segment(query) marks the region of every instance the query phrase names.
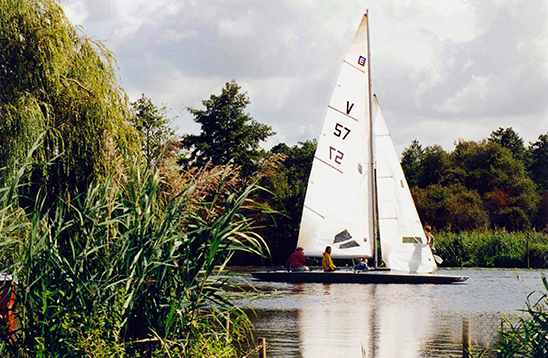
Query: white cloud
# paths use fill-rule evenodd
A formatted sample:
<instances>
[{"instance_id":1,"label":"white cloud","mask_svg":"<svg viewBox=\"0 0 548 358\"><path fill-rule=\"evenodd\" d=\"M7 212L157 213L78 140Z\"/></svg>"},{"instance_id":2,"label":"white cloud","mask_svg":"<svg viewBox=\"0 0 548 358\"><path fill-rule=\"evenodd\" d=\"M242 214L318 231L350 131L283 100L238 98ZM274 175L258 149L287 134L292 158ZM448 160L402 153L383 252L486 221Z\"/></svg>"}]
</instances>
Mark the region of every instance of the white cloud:
<instances>
[{"instance_id":1,"label":"white cloud","mask_svg":"<svg viewBox=\"0 0 548 358\"><path fill-rule=\"evenodd\" d=\"M483 76L474 76L473 74L471 81L463 88L457 92L456 92L454 96L445 100L443 104L439 105L435 104L434 108L442 112L458 113L468 106L470 98L474 98L480 101L486 98L487 94L492 90L497 91L493 87L489 77Z\"/></svg>"},{"instance_id":2,"label":"white cloud","mask_svg":"<svg viewBox=\"0 0 548 358\"><path fill-rule=\"evenodd\" d=\"M117 54L123 86L134 100L143 92L156 103L164 103L183 116L177 121L183 133L192 121L184 111L184 106L196 107L213 93L218 94L226 82L234 78L251 97L249 112L258 121L271 125L278 134L271 141L282 141L289 145L317 136L336 77L365 8L362 1L330 2L279 0L275 2L246 0L223 1L157 0L70 0L66 7L71 20L83 24L87 35L110 41L105 44ZM378 95L397 146L405 147L415 136L429 144L451 145L460 135L466 139L481 139L500 126L513 126L525 138L534 139L548 127L546 94L548 90L548 36L546 23L546 0L469 0L447 0L434 2L429 0L384 0L369 3L373 88Z\"/></svg>"},{"instance_id":3,"label":"white cloud","mask_svg":"<svg viewBox=\"0 0 548 358\"><path fill-rule=\"evenodd\" d=\"M84 0L78 0L71 2L67 2L63 8L67 17L73 24L82 25L86 19L90 15L86 7Z\"/></svg>"},{"instance_id":4,"label":"white cloud","mask_svg":"<svg viewBox=\"0 0 548 358\"><path fill-rule=\"evenodd\" d=\"M250 9L245 16L232 19L220 19L218 26L218 33L220 38L228 37L229 38L234 38L238 39L247 37L252 36L255 32L253 21L253 13Z\"/></svg>"},{"instance_id":5,"label":"white cloud","mask_svg":"<svg viewBox=\"0 0 548 358\"><path fill-rule=\"evenodd\" d=\"M163 33L159 38L158 41L161 42L178 42L182 40L186 40L190 39L195 38L200 34L197 30L186 30L182 31L171 29L166 29Z\"/></svg>"}]
</instances>

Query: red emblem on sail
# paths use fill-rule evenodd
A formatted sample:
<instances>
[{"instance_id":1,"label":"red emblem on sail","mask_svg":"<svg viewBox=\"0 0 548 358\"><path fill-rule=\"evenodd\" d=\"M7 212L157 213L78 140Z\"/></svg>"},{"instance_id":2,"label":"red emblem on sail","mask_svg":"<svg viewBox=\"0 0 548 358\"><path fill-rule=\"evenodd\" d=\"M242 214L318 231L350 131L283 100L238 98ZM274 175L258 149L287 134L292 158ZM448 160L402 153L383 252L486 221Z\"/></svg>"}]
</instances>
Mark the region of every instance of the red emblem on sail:
<instances>
[{"instance_id":1,"label":"red emblem on sail","mask_svg":"<svg viewBox=\"0 0 548 358\"><path fill-rule=\"evenodd\" d=\"M364 66L366 61L366 58L362 56L360 56L358 60L358 64L362 66Z\"/></svg>"}]
</instances>

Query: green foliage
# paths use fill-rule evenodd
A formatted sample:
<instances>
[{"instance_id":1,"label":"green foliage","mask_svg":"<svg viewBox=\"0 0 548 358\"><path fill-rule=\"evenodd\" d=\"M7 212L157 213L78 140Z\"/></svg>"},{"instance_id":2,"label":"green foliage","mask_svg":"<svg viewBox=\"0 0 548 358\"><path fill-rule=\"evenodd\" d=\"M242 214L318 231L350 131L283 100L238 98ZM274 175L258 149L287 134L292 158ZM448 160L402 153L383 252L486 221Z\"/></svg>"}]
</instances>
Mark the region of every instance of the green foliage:
<instances>
[{"instance_id":1,"label":"green foliage","mask_svg":"<svg viewBox=\"0 0 548 358\"><path fill-rule=\"evenodd\" d=\"M548 242L532 242L529 246L529 258L531 267L546 268L548 267Z\"/></svg>"},{"instance_id":2,"label":"green foliage","mask_svg":"<svg viewBox=\"0 0 548 358\"><path fill-rule=\"evenodd\" d=\"M133 114L131 118L131 122L141 136L143 157L146 159L147 167L152 170L156 169L164 156L164 153L169 140L175 134L169 125L169 121L166 117L166 106L159 108L153 104L151 100L142 94L141 98L132 104Z\"/></svg>"},{"instance_id":3,"label":"green foliage","mask_svg":"<svg viewBox=\"0 0 548 358\"><path fill-rule=\"evenodd\" d=\"M527 153L524 144L523 140L511 127L504 129L500 127L495 131L493 131L488 139L488 141L500 144L503 147L509 149L512 153L515 159L526 163L526 157Z\"/></svg>"},{"instance_id":4,"label":"green foliage","mask_svg":"<svg viewBox=\"0 0 548 358\"><path fill-rule=\"evenodd\" d=\"M48 202L68 197L78 191L84 190L97 177L104 177L123 168L124 158L136 153L134 132L126 123L128 111L125 95L117 85L114 70L114 57L102 43L80 35L67 19L59 3L54 0L0 0L0 82L2 86L0 93L0 167L7 167L0 174L0 182L9 183L19 164L23 162L32 144L43 135L43 145L33 152L33 157L37 163L51 162L32 173L32 186L27 186L28 195L33 198L40 189L47 188Z\"/></svg>"},{"instance_id":5,"label":"green foliage","mask_svg":"<svg viewBox=\"0 0 548 358\"><path fill-rule=\"evenodd\" d=\"M445 231L436 234L436 244L437 254L444 258L444 266L495 267L527 267L528 255L527 248L529 244L529 262L532 267L544 268L548 267L547 255L548 239L547 235L534 231L514 232L483 230L470 231L457 233Z\"/></svg>"},{"instance_id":6,"label":"green foliage","mask_svg":"<svg viewBox=\"0 0 548 358\"><path fill-rule=\"evenodd\" d=\"M460 141L451 154L451 160L454 167L462 169L465 174L465 176L459 180L469 189L475 190L481 195L495 188L504 189L500 185L510 184L511 174L517 174L524 173L524 168L515 161L510 151L495 143L483 141L478 143L471 141L468 142Z\"/></svg>"},{"instance_id":7,"label":"green foliage","mask_svg":"<svg viewBox=\"0 0 548 358\"><path fill-rule=\"evenodd\" d=\"M544 274L541 274L544 287L544 292L534 292L529 295L526 302L527 307L524 311L525 315L518 316L513 319L506 318L502 320L500 331L500 340L496 347L492 350L496 357L504 358L517 357L530 357L539 358L548 356L548 282Z\"/></svg>"},{"instance_id":8,"label":"green foliage","mask_svg":"<svg viewBox=\"0 0 548 358\"><path fill-rule=\"evenodd\" d=\"M446 187L439 184L435 185L431 185L424 189L416 188L411 189L417 209L423 222L437 228L443 228L455 231L455 232L486 228L490 222L487 214L483 208L482 200L478 193L470 190L460 185L451 185Z\"/></svg>"},{"instance_id":9,"label":"green foliage","mask_svg":"<svg viewBox=\"0 0 548 358\"><path fill-rule=\"evenodd\" d=\"M423 153L421 164L422 171L422 175L417 186L424 188L430 185L443 183L445 179L447 170L451 166L448 153L443 150L441 146L437 145L426 147Z\"/></svg>"},{"instance_id":10,"label":"green foliage","mask_svg":"<svg viewBox=\"0 0 548 358\"><path fill-rule=\"evenodd\" d=\"M468 266L472 256L472 252L470 249L470 241L462 233L459 235L449 232L436 233L436 254L444 258L443 265L450 267L459 267Z\"/></svg>"},{"instance_id":11,"label":"green foliage","mask_svg":"<svg viewBox=\"0 0 548 358\"><path fill-rule=\"evenodd\" d=\"M234 80L225 84L219 96L211 95L209 100L203 100L205 110L188 108L189 112L195 116L194 121L201 125L201 133L197 135L187 134L182 140L182 147L191 150L190 157L183 161L183 164L201 167L210 162L214 165L223 165L232 162L243 167L244 175L249 175L255 171L261 158L265 158L265 152L258 147L260 142L275 134L270 126L258 123L249 115L244 112L250 101L246 93L240 93L241 88Z\"/></svg>"},{"instance_id":12,"label":"green foliage","mask_svg":"<svg viewBox=\"0 0 548 358\"><path fill-rule=\"evenodd\" d=\"M163 357L176 352L178 356L193 357L204 342L229 352L236 343L226 338L226 321L234 320L233 332L247 322L244 314L234 307L224 289L232 284L223 273L227 263L235 252L242 251L262 255L265 243L253 231L252 223L244 213L258 210L258 206L247 199L256 187L248 187L240 193L224 191L224 175L189 182L184 191L175 196L163 190L162 178L155 174L134 170L125 182L117 182L111 178L91 185L87 191L75 197L70 204L60 200L46 209L44 205L45 192L34 199L34 210L26 214L17 208L18 183L0 189L0 221L5 227L0 232L0 242L12 257L4 257L3 267L20 278L16 292L19 306L17 317L21 327L9 341L4 335L4 354L21 357L86 356L139 356L147 351ZM212 198L207 203L200 200L205 197Z\"/></svg>"},{"instance_id":13,"label":"green foliage","mask_svg":"<svg viewBox=\"0 0 548 358\"><path fill-rule=\"evenodd\" d=\"M429 146L423 149L417 139L414 139L409 147L404 149L402 153L401 164L405 174L408 183L411 188L416 187L425 188L430 185L443 184L447 178L446 174L450 167L450 162L448 153L444 151L442 147L438 145Z\"/></svg>"},{"instance_id":14,"label":"green foliage","mask_svg":"<svg viewBox=\"0 0 548 358\"><path fill-rule=\"evenodd\" d=\"M283 162L261 180L261 185L274 195L263 198L271 207L285 215L276 218L276 226L265 230L263 235L267 240L275 264L284 264L288 256L294 251L297 240L308 180L317 144L315 140L297 143L297 145L290 147L282 143L271 148L270 153L283 156Z\"/></svg>"},{"instance_id":15,"label":"green foliage","mask_svg":"<svg viewBox=\"0 0 548 358\"><path fill-rule=\"evenodd\" d=\"M548 193L544 193L537 207L537 211L535 217L535 227L539 228L541 230L548 231Z\"/></svg>"},{"instance_id":16,"label":"green foliage","mask_svg":"<svg viewBox=\"0 0 548 358\"><path fill-rule=\"evenodd\" d=\"M423 150L416 139L402 154L402 166L407 176L411 176L412 180L410 184L417 208L423 222L427 222L438 229L447 229L456 231L477 229L486 227L501 228L512 231L529 230L534 223L539 230L543 228L537 207L540 200L536 185L529 176L523 161L518 160L507 147L520 153L523 146L521 139L510 129L494 132L488 141L473 142L459 141L452 153L446 153L440 146L431 146Z\"/></svg>"},{"instance_id":17,"label":"green foliage","mask_svg":"<svg viewBox=\"0 0 548 358\"><path fill-rule=\"evenodd\" d=\"M422 163L424 152L418 140L414 139L409 147L405 148L402 153L401 164L403 170L408 184L412 188L418 186L422 179L423 168Z\"/></svg>"},{"instance_id":18,"label":"green foliage","mask_svg":"<svg viewBox=\"0 0 548 358\"><path fill-rule=\"evenodd\" d=\"M539 136L537 141L531 144L528 150L530 154L531 160L529 168L531 175L533 179L539 186L544 192L548 192L548 134L543 134Z\"/></svg>"},{"instance_id":19,"label":"green foliage","mask_svg":"<svg viewBox=\"0 0 548 358\"><path fill-rule=\"evenodd\" d=\"M302 209L302 204L306 190L314 156L317 145L316 139L311 141L299 142L296 146L289 147L282 143L275 146L269 152L273 154L280 154L284 156L283 165L275 172L263 180L264 186L270 189L277 198L281 200L282 207L290 203L292 207L290 211Z\"/></svg>"},{"instance_id":20,"label":"green foliage","mask_svg":"<svg viewBox=\"0 0 548 358\"><path fill-rule=\"evenodd\" d=\"M513 158L512 153L495 142L460 142L452 154L453 165L460 168L467 173L462 180L468 189L475 190L484 197L492 225L496 227L505 228L509 230L521 230L528 229L537 204L539 199L535 184L528 176L523 163ZM488 204L496 197L496 205Z\"/></svg>"}]
</instances>

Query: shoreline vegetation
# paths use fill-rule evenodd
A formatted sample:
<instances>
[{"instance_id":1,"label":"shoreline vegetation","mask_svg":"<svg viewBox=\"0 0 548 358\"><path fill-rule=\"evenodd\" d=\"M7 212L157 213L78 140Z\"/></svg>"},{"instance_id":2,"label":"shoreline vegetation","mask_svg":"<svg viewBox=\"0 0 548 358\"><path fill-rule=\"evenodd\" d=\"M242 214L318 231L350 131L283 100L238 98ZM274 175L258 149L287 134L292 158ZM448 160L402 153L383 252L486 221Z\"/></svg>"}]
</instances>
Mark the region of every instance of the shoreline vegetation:
<instances>
[{"instance_id":1,"label":"shoreline vegetation","mask_svg":"<svg viewBox=\"0 0 548 358\"><path fill-rule=\"evenodd\" d=\"M548 234L531 230L522 232L509 232L502 230L476 230L461 233L441 232L436 235L436 244L437 254L444 259L442 267L467 267L490 268L548 268Z\"/></svg>"},{"instance_id":2,"label":"shoreline vegetation","mask_svg":"<svg viewBox=\"0 0 548 358\"><path fill-rule=\"evenodd\" d=\"M31 165L24 165L11 185L0 187L0 262L4 271L18 278L16 285L1 286L8 291L2 294L2 302L11 297L15 304L9 322L3 319L0 335L0 356L8 357L236 357L241 355L249 339L249 321L245 313L232 303L228 288L238 292L238 286L230 281L224 270L234 253L241 251L257 255L268 254L265 243L254 231L253 222L246 217L263 209L249 198L256 186L252 184L240 192L230 191L230 167L216 167L191 176L181 176L183 190L173 193L158 173L133 171L125 178L110 177L95 183L85 192L67 201L60 200L49 204L45 202L46 193L40 193L33 199L20 196L33 172ZM33 205L21 207L23 201Z\"/></svg>"},{"instance_id":3,"label":"shoreline vegetation","mask_svg":"<svg viewBox=\"0 0 548 358\"><path fill-rule=\"evenodd\" d=\"M202 131L198 134L175 134L164 106L157 107L145 94L133 104L117 82L116 57L101 41L87 37L81 28L70 24L58 0L0 0L0 146L0 272L18 277L15 286L4 276L1 307L14 306L0 328L0 357L238 357L244 355L250 331L248 318L231 300L231 293L239 290L224 273L228 265L269 264L282 265L295 248L309 173L317 142L313 139L290 146L280 142L267 152L259 144L275 134L271 127L255 120L245 111L251 100L234 79L226 83L219 94L202 101L203 109L187 108ZM445 266L512 267L548 267L548 203L548 133L525 149L522 139L510 128L498 129L489 139L478 142L459 141L450 154L438 146L423 148L416 139L402 154L402 164L422 220L436 229L436 246ZM538 326L524 324L532 333L540 332Z\"/></svg>"}]
</instances>

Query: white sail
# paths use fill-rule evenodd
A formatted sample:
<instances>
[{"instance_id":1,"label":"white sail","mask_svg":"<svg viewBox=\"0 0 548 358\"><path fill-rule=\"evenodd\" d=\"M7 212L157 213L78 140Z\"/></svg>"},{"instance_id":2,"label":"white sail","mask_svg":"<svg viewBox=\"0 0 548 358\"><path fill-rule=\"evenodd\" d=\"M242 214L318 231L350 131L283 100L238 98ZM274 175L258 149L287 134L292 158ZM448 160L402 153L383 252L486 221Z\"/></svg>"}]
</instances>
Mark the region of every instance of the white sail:
<instances>
[{"instance_id":1,"label":"white sail","mask_svg":"<svg viewBox=\"0 0 548 358\"><path fill-rule=\"evenodd\" d=\"M321 257L326 246L332 246L332 258L373 257L373 226L371 170L371 154L368 144L370 140L368 57L367 15L364 15L359 28L344 61L328 107L324 124L320 136L309 180L304 206L299 236L298 245L303 247L307 256Z\"/></svg>"},{"instance_id":2,"label":"white sail","mask_svg":"<svg viewBox=\"0 0 548 358\"><path fill-rule=\"evenodd\" d=\"M394 270L416 273L424 273L436 271L437 267L430 249L426 242L425 235L415 206L395 149L379 105L375 95L372 103L375 133L375 148L377 163L376 169L377 173L377 193L380 237L382 257L387 266Z\"/></svg>"}]
</instances>

